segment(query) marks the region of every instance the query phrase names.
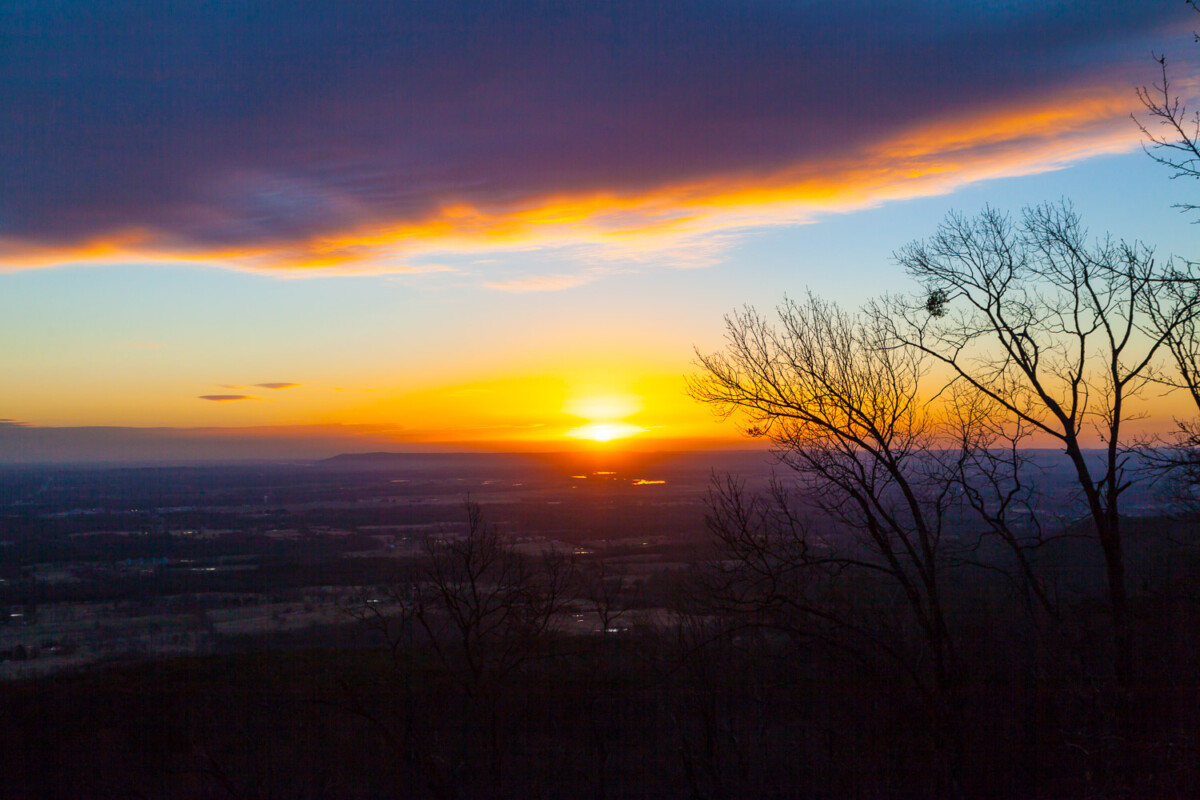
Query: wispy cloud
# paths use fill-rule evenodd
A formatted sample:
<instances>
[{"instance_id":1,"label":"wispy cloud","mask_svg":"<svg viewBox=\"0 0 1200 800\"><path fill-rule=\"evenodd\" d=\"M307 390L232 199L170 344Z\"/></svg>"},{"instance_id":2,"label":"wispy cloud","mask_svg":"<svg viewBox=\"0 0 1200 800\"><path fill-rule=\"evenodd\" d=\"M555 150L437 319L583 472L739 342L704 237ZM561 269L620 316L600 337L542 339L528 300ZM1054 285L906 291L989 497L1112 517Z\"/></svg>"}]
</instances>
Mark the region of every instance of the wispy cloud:
<instances>
[{"instance_id":1,"label":"wispy cloud","mask_svg":"<svg viewBox=\"0 0 1200 800\"><path fill-rule=\"evenodd\" d=\"M220 388L236 391L240 391L250 389L258 389L281 390L300 387L302 384L291 382L262 382L264 383L246 384L220 384Z\"/></svg>"},{"instance_id":2,"label":"wispy cloud","mask_svg":"<svg viewBox=\"0 0 1200 800\"><path fill-rule=\"evenodd\" d=\"M489 288L504 292L519 293L553 291L573 288L590 282L595 277L582 274L555 274L553 275L530 275L501 280L485 281L484 285Z\"/></svg>"},{"instance_id":3,"label":"wispy cloud","mask_svg":"<svg viewBox=\"0 0 1200 800\"><path fill-rule=\"evenodd\" d=\"M198 399L217 402L228 402L248 400L258 400L259 398L247 395L238 395L224 394L222 395L204 395L198 396Z\"/></svg>"}]
</instances>

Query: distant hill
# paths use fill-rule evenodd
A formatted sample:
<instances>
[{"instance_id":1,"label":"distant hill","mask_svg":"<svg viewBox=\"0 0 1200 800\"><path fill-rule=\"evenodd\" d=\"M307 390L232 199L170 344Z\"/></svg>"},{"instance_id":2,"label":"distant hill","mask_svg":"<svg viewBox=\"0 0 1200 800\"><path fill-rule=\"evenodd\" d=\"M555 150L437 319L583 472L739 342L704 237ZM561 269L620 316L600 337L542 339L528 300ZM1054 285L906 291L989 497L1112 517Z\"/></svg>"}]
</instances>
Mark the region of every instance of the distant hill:
<instances>
[{"instance_id":1,"label":"distant hill","mask_svg":"<svg viewBox=\"0 0 1200 800\"><path fill-rule=\"evenodd\" d=\"M345 453L321 460L316 463L320 466L356 466L379 465L393 465L399 463L410 463L415 460L427 460L464 454L423 454L378 451L380 452L352 453Z\"/></svg>"},{"instance_id":2,"label":"distant hill","mask_svg":"<svg viewBox=\"0 0 1200 800\"><path fill-rule=\"evenodd\" d=\"M377 451L361 453L344 453L315 462L315 466L322 468L341 469L353 469L432 468L478 464L517 463L539 460L534 455L517 453L426 453Z\"/></svg>"},{"instance_id":3,"label":"distant hill","mask_svg":"<svg viewBox=\"0 0 1200 800\"><path fill-rule=\"evenodd\" d=\"M532 452L475 452L467 453L391 452L381 451L358 453L345 453L315 462L315 466L339 469L359 469L421 467L425 468L443 465L552 464L556 466L571 466L579 469L613 467L634 468L651 464L683 464L702 465L705 470L719 465L736 467L742 465L759 468L771 462L771 457L765 450L737 450L715 451L710 450L645 452L614 450L597 450L536 453Z\"/></svg>"}]
</instances>

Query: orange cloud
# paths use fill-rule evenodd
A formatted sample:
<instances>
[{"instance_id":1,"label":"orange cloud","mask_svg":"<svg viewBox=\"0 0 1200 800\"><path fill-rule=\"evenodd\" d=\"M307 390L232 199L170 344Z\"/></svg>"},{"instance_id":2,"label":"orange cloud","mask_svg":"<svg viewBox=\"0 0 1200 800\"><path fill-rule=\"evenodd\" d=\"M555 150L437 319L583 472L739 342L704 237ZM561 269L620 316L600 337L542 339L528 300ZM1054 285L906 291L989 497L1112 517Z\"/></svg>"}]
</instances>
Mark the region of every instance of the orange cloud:
<instances>
[{"instance_id":1,"label":"orange cloud","mask_svg":"<svg viewBox=\"0 0 1200 800\"><path fill-rule=\"evenodd\" d=\"M419 219L398 219L333 235L238 249L188 249L162 242L148 231L124 232L65 250L0 243L9 269L75 262L126 260L215 262L232 268L289 274L396 273L429 271L416 261L441 253L476 253L562 247L587 247L589 256L628 263L631 259L684 266L708 264L732 234L749 227L808 222L822 214L848 211L899 199L942 194L976 181L1055 170L1094 156L1130 151L1138 146L1138 132L1127 118L1136 100L1126 86L1078 87L997 109L946 114L901 131L871 145L836 156L812 156L771 172L721 174L638 193L604 190L532 198L484 207L454 201ZM485 280L487 287L503 291L545 291L579 286L600 272Z\"/></svg>"}]
</instances>

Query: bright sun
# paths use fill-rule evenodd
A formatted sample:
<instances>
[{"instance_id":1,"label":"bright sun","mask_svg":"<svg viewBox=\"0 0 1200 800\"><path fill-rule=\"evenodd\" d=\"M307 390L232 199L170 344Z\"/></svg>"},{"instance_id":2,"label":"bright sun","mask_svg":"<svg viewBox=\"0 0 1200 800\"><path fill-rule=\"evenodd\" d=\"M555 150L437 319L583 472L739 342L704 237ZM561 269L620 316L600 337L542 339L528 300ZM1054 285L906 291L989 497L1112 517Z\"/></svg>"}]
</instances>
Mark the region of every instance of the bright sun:
<instances>
[{"instance_id":1,"label":"bright sun","mask_svg":"<svg viewBox=\"0 0 1200 800\"><path fill-rule=\"evenodd\" d=\"M572 438L592 440L598 442L606 442L635 435L644 432L644 428L633 424L622 422L595 422L567 431L565 435Z\"/></svg>"},{"instance_id":2,"label":"bright sun","mask_svg":"<svg viewBox=\"0 0 1200 800\"><path fill-rule=\"evenodd\" d=\"M596 442L608 442L633 436L645 432L645 428L622 420L640 411L642 404L641 398L628 394L581 395L568 401L564 409L566 413L589 420L587 424L568 430L564 435L572 438L588 440Z\"/></svg>"}]
</instances>

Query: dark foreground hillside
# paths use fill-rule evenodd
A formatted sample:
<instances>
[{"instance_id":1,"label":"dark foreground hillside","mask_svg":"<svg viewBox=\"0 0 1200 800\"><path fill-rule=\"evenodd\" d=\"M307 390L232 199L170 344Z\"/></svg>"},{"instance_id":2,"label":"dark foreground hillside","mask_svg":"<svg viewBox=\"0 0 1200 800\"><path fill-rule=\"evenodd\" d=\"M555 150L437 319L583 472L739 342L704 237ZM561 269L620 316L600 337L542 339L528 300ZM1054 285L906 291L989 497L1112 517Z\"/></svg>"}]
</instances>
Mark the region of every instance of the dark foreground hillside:
<instances>
[{"instance_id":1,"label":"dark foreground hillside","mask_svg":"<svg viewBox=\"0 0 1200 800\"><path fill-rule=\"evenodd\" d=\"M1087 651L1087 604L1077 607L1080 640L1057 655L1033 652L1023 632L977 596L962 620L965 674L955 705L964 725L954 732L929 716L929 704L905 677L858 653L693 615L669 627L626 630L614 635L549 637L510 670L473 673L465 662L441 659L417 639L405 648L287 649L164 661L0 685L0 773L4 797L121 798L448 798L1037 797L1200 797L1200 669L1195 660L1199 619L1194 601L1144 598L1141 609L1147 670L1137 692L1134 728L1123 732L1114 727L1110 698L1088 676Z\"/></svg>"},{"instance_id":2,"label":"dark foreground hillside","mask_svg":"<svg viewBox=\"0 0 1200 800\"><path fill-rule=\"evenodd\" d=\"M951 515L934 563L948 637L943 661L931 657L931 640L893 573L883 572L855 530L818 516L796 532L763 515L730 536L731 509L700 461L681 459L553 470L536 479L487 461L463 479L458 459L432 477L383 466L318 480L304 470L263 470L251 487L223 471L68 472L13 484L0 543L0 798L521 798L1047 798L1200 798L1200 550L1193 516L1164 517L1147 492L1142 516L1123 518L1134 668L1128 688L1114 679L1112 623L1105 597L1104 562L1061 477L1048 481L1043 501L1046 535L1026 539L1027 573L1015 568L1014 554L961 515ZM770 485L762 469L750 485Z\"/></svg>"}]
</instances>

